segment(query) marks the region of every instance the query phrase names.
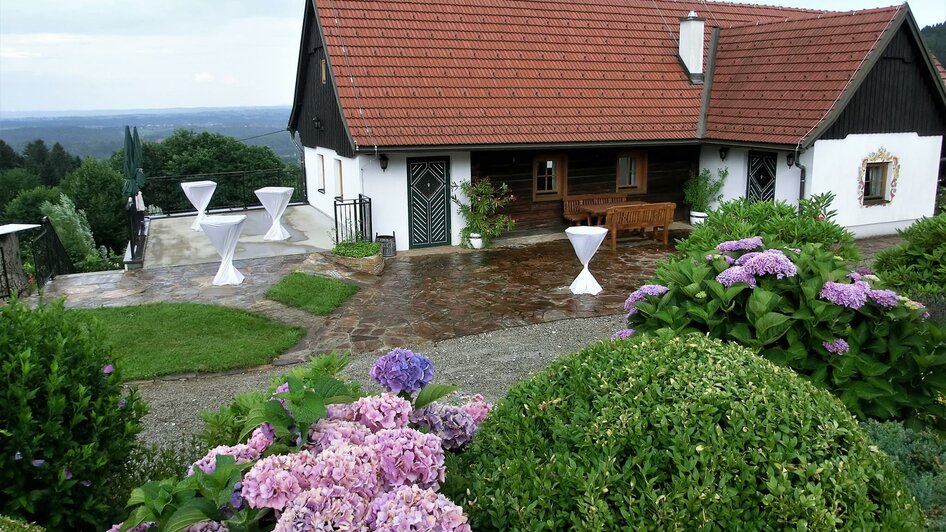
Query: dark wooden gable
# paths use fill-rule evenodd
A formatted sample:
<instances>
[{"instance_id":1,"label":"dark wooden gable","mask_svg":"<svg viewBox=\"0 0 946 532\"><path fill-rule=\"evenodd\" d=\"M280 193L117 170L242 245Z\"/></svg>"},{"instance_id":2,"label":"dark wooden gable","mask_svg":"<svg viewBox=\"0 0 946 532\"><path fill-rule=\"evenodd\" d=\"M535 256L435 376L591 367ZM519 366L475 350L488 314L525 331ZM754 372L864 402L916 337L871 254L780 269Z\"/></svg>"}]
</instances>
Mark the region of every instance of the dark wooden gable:
<instances>
[{"instance_id":1,"label":"dark wooden gable","mask_svg":"<svg viewBox=\"0 0 946 532\"><path fill-rule=\"evenodd\" d=\"M825 139L841 139L851 134L915 132L922 136L946 135L946 113L941 94L931 73L917 39L912 34L909 23L905 21L893 37L879 59L835 122L819 137Z\"/></svg>"},{"instance_id":2,"label":"dark wooden gable","mask_svg":"<svg viewBox=\"0 0 946 532\"><path fill-rule=\"evenodd\" d=\"M303 30L293 107L289 123L289 130L299 133L303 145L307 147L322 147L334 150L340 155L351 158L354 154L354 147L345 122L342 117L331 70L330 61L326 54L320 22L315 13L313 0L307 0L303 26ZM325 82L322 80L324 62Z\"/></svg>"}]
</instances>

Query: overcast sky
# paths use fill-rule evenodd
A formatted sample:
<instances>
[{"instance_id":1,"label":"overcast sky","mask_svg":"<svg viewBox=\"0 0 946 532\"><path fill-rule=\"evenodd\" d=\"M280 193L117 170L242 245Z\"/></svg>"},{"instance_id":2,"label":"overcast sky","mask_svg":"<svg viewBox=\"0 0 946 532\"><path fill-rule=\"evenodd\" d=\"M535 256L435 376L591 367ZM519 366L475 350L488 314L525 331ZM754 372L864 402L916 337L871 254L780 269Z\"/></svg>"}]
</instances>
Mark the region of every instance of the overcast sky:
<instances>
[{"instance_id":1,"label":"overcast sky","mask_svg":"<svg viewBox=\"0 0 946 532\"><path fill-rule=\"evenodd\" d=\"M146 2L107 0L0 0L0 114L27 111L291 105L305 0L162 0ZM754 3L843 10L891 5L891 0L768 0ZM920 27L946 21L946 0L916 0L909 2Z\"/></svg>"}]
</instances>

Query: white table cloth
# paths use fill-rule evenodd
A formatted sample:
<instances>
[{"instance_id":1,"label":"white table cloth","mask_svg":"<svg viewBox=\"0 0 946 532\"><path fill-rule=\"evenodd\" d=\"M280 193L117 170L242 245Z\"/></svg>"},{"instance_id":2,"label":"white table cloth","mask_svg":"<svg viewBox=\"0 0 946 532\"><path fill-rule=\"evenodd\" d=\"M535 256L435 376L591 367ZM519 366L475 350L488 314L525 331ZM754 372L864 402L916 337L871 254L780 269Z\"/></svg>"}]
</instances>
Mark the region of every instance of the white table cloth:
<instances>
[{"instance_id":1,"label":"white table cloth","mask_svg":"<svg viewBox=\"0 0 946 532\"><path fill-rule=\"evenodd\" d=\"M246 217L245 215L214 215L205 217L201 223L202 229L222 259L216 275L213 280L213 285L236 285L241 284L245 276L235 268L232 263L236 248Z\"/></svg>"},{"instance_id":2,"label":"white table cloth","mask_svg":"<svg viewBox=\"0 0 946 532\"><path fill-rule=\"evenodd\" d=\"M270 228L263 238L266 241L280 241L288 239L290 236L289 232L281 225L281 219L286 209L294 189L291 187L266 187L255 190L255 193L272 220L272 224Z\"/></svg>"},{"instance_id":3,"label":"white table cloth","mask_svg":"<svg viewBox=\"0 0 946 532\"><path fill-rule=\"evenodd\" d=\"M196 181L194 182L185 182L180 184L186 196L191 203L197 210L197 217L190 228L196 231L201 231L201 223L206 216L206 210L217 185L214 181Z\"/></svg>"},{"instance_id":4,"label":"white table cloth","mask_svg":"<svg viewBox=\"0 0 946 532\"><path fill-rule=\"evenodd\" d=\"M595 295L601 292L602 288L588 269L589 263L608 232L607 228L590 226L567 227L566 233L583 267L580 273L569 287L573 294L591 294Z\"/></svg>"}]
</instances>

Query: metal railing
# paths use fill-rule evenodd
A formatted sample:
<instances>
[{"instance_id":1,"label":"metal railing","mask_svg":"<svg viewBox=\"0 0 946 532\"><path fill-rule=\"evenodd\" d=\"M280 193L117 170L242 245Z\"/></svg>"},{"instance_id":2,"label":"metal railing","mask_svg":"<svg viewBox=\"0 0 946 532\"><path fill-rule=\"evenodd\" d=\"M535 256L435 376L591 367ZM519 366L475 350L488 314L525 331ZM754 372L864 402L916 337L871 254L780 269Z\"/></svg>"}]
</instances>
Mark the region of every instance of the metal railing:
<instances>
[{"instance_id":1,"label":"metal railing","mask_svg":"<svg viewBox=\"0 0 946 532\"><path fill-rule=\"evenodd\" d=\"M334 201L335 219L335 242L359 241L372 241L371 218L371 199L360 193L357 199L345 200L337 196Z\"/></svg>"},{"instance_id":2,"label":"metal railing","mask_svg":"<svg viewBox=\"0 0 946 532\"><path fill-rule=\"evenodd\" d=\"M38 287L42 287L51 279L57 275L75 273L75 268L69 257L48 217L44 217L31 239L31 248L35 273L35 280Z\"/></svg>"},{"instance_id":3,"label":"metal railing","mask_svg":"<svg viewBox=\"0 0 946 532\"><path fill-rule=\"evenodd\" d=\"M256 189L270 186L293 187L294 191L290 199L290 205L307 202L304 174L302 168L278 168L271 169L170 176L148 177L143 189L143 195L148 206L157 206L163 214L176 214L196 211L187 199L180 185L185 182L207 180L214 181L217 185L207 210L244 209L262 205L254 193Z\"/></svg>"},{"instance_id":4,"label":"metal railing","mask_svg":"<svg viewBox=\"0 0 946 532\"><path fill-rule=\"evenodd\" d=\"M129 240L130 263L140 263L143 259L142 255L145 236L145 211L139 210L134 197L129 197L126 204L127 218L127 225Z\"/></svg>"}]
</instances>

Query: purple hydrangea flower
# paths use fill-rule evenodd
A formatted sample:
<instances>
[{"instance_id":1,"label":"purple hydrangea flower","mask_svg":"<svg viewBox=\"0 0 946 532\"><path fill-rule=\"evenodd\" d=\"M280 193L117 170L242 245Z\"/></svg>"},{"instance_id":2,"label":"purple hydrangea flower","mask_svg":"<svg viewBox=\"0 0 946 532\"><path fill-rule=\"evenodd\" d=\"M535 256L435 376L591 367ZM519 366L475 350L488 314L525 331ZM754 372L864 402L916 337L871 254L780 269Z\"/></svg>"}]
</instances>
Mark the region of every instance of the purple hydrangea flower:
<instances>
[{"instance_id":1,"label":"purple hydrangea flower","mask_svg":"<svg viewBox=\"0 0 946 532\"><path fill-rule=\"evenodd\" d=\"M633 304L637 302L642 301L649 296L659 297L669 291L668 287L662 285L652 284L642 286L630 294L625 302L624 307L625 311L632 313L636 312L636 308Z\"/></svg>"},{"instance_id":2,"label":"purple hydrangea flower","mask_svg":"<svg viewBox=\"0 0 946 532\"><path fill-rule=\"evenodd\" d=\"M121 399L118 401L118 405L117 405L119 409L123 409L126 405L127 403L126 399Z\"/></svg>"},{"instance_id":3,"label":"purple hydrangea flower","mask_svg":"<svg viewBox=\"0 0 946 532\"><path fill-rule=\"evenodd\" d=\"M227 532L228 528L223 524L219 522L209 520L205 520L195 524L186 529L185 532Z\"/></svg>"},{"instance_id":4,"label":"purple hydrangea flower","mask_svg":"<svg viewBox=\"0 0 946 532\"><path fill-rule=\"evenodd\" d=\"M779 279L786 277L794 277L797 273L797 268L785 254L778 250L767 250L763 252L745 255L739 259L743 259L747 255L754 255L741 264L747 273L754 276L774 275Z\"/></svg>"},{"instance_id":5,"label":"purple hydrangea flower","mask_svg":"<svg viewBox=\"0 0 946 532\"><path fill-rule=\"evenodd\" d=\"M64 478L67 480L71 480L73 476L71 469L67 468L65 468L64 471Z\"/></svg>"},{"instance_id":6,"label":"purple hydrangea flower","mask_svg":"<svg viewBox=\"0 0 946 532\"><path fill-rule=\"evenodd\" d=\"M89 480L83 480L79 482L80 484L81 485L85 487L90 487L91 485L91 481Z\"/></svg>"},{"instance_id":7,"label":"purple hydrangea flower","mask_svg":"<svg viewBox=\"0 0 946 532\"><path fill-rule=\"evenodd\" d=\"M434 370L431 361L426 357L406 349L396 348L378 359L371 370L370 375L387 390L395 394L403 392L411 394L421 389L433 380Z\"/></svg>"},{"instance_id":8,"label":"purple hydrangea flower","mask_svg":"<svg viewBox=\"0 0 946 532\"><path fill-rule=\"evenodd\" d=\"M437 403L433 403L411 414L411 421L421 427L427 428L443 440L443 449L458 449L473 439L477 427L471 415L458 406Z\"/></svg>"},{"instance_id":9,"label":"purple hydrangea flower","mask_svg":"<svg viewBox=\"0 0 946 532\"><path fill-rule=\"evenodd\" d=\"M32 466L37 468L41 467L45 464L45 460L43 459L36 459L31 461Z\"/></svg>"},{"instance_id":10,"label":"purple hydrangea flower","mask_svg":"<svg viewBox=\"0 0 946 532\"><path fill-rule=\"evenodd\" d=\"M719 274L716 278L716 280L725 286L730 287L739 281L747 284L752 288L756 287L756 278L748 272L743 266L732 266Z\"/></svg>"},{"instance_id":11,"label":"purple hydrangea flower","mask_svg":"<svg viewBox=\"0 0 946 532\"><path fill-rule=\"evenodd\" d=\"M866 302L868 297L869 286L866 282L860 281L856 281L852 284L845 284L829 281L827 281L820 293L820 297L835 304L856 310L863 306Z\"/></svg>"},{"instance_id":12,"label":"purple hydrangea flower","mask_svg":"<svg viewBox=\"0 0 946 532\"><path fill-rule=\"evenodd\" d=\"M633 329L626 328L617 331L612 335L611 339L623 339L628 338L635 334L635 330Z\"/></svg>"},{"instance_id":13,"label":"purple hydrangea flower","mask_svg":"<svg viewBox=\"0 0 946 532\"><path fill-rule=\"evenodd\" d=\"M850 272L847 276L848 278L854 281L860 281L862 280L862 276L859 272L853 271L854 272Z\"/></svg>"},{"instance_id":14,"label":"purple hydrangea flower","mask_svg":"<svg viewBox=\"0 0 946 532\"><path fill-rule=\"evenodd\" d=\"M823 342L823 345L826 350L837 355L841 355L849 350L849 345L845 340L841 339L836 339L830 342Z\"/></svg>"},{"instance_id":15,"label":"purple hydrangea flower","mask_svg":"<svg viewBox=\"0 0 946 532\"><path fill-rule=\"evenodd\" d=\"M310 427L307 447L309 451L316 454L322 450L336 443L348 443L361 446L372 432L369 428L360 423L352 421L339 421L327 419L321 419Z\"/></svg>"},{"instance_id":16,"label":"purple hydrangea flower","mask_svg":"<svg viewBox=\"0 0 946 532\"><path fill-rule=\"evenodd\" d=\"M493 404L486 402L481 394L475 394L467 400L465 404L461 405L461 409L470 415L477 426L484 421L492 409L493 408Z\"/></svg>"},{"instance_id":17,"label":"purple hydrangea flower","mask_svg":"<svg viewBox=\"0 0 946 532\"><path fill-rule=\"evenodd\" d=\"M721 252L744 251L750 251L762 247L763 243L762 238L757 236L733 241L726 241L719 244L716 249Z\"/></svg>"},{"instance_id":18,"label":"purple hydrangea flower","mask_svg":"<svg viewBox=\"0 0 946 532\"><path fill-rule=\"evenodd\" d=\"M398 488L380 495L372 502L367 518L368 529L373 530L399 531L404 530L435 530L443 532L469 532L471 528L461 508L442 495L430 489L424 489L416 485L411 485Z\"/></svg>"},{"instance_id":19,"label":"purple hydrangea flower","mask_svg":"<svg viewBox=\"0 0 946 532\"><path fill-rule=\"evenodd\" d=\"M438 489L445 476L444 454L441 439L435 434L425 434L411 428L387 429L368 436L366 444L377 452L382 488L386 490L405 485L416 484L423 488Z\"/></svg>"},{"instance_id":20,"label":"purple hydrangea flower","mask_svg":"<svg viewBox=\"0 0 946 532\"><path fill-rule=\"evenodd\" d=\"M114 371L114 367L112 364L108 364L104 366L103 366L102 370L105 375L109 375L113 373Z\"/></svg>"},{"instance_id":21,"label":"purple hydrangea flower","mask_svg":"<svg viewBox=\"0 0 946 532\"><path fill-rule=\"evenodd\" d=\"M411 403L395 395L388 393L384 393L380 395L363 397L351 404L354 414L354 420L362 424L374 432L384 429L391 429L404 427L408 424L411 413L413 409Z\"/></svg>"},{"instance_id":22,"label":"purple hydrangea flower","mask_svg":"<svg viewBox=\"0 0 946 532\"><path fill-rule=\"evenodd\" d=\"M237 481L234 486L234 490L228 503L235 509L239 509L243 507L244 501L242 495L242 481Z\"/></svg>"},{"instance_id":23,"label":"purple hydrangea flower","mask_svg":"<svg viewBox=\"0 0 946 532\"><path fill-rule=\"evenodd\" d=\"M739 266L744 266L746 262L760 254L760 252L749 252L744 254L737 259L734 260L734 265Z\"/></svg>"},{"instance_id":24,"label":"purple hydrangea flower","mask_svg":"<svg viewBox=\"0 0 946 532\"><path fill-rule=\"evenodd\" d=\"M876 304L882 307L889 308L897 306L899 299L898 295L893 290L869 290L868 293L869 298Z\"/></svg>"},{"instance_id":25,"label":"purple hydrangea flower","mask_svg":"<svg viewBox=\"0 0 946 532\"><path fill-rule=\"evenodd\" d=\"M368 530L363 524L370 502L363 497L339 486L321 486L300 493L287 507L285 512L280 516L275 526L274 532L283 532L343 530L356 531Z\"/></svg>"}]
</instances>

